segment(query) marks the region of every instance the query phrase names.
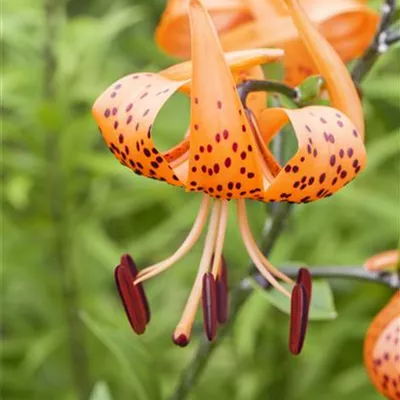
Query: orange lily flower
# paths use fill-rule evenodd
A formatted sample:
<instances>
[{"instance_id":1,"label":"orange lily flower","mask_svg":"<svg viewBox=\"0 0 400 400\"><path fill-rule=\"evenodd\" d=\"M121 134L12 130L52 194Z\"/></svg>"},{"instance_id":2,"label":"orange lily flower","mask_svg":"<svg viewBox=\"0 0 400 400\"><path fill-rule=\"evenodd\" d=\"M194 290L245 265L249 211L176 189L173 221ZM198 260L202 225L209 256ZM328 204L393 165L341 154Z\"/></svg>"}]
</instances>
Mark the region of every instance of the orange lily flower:
<instances>
[{"instance_id":1,"label":"orange lily flower","mask_svg":"<svg viewBox=\"0 0 400 400\"><path fill-rule=\"evenodd\" d=\"M367 332L364 344L364 360L370 379L380 393L390 400L400 400L400 291L397 291L389 302L374 319Z\"/></svg>"},{"instance_id":2,"label":"orange lily flower","mask_svg":"<svg viewBox=\"0 0 400 400\"><path fill-rule=\"evenodd\" d=\"M283 3L275 0L205 0L204 3L212 18L219 34L223 48L227 51L267 46L272 47L282 47L285 51L284 65L285 69L285 81L290 84L296 85L310 75L318 73L318 69L299 38L298 33ZM360 56L365 50L372 40L376 30L379 17L377 13L367 7L366 0L338 0L332 1L300 0L300 4L319 30L326 38L345 63ZM156 40L159 46L168 53L179 57L190 58L190 44L189 25L186 8L187 0L169 0L156 32Z\"/></svg>"},{"instance_id":3,"label":"orange lily flower","mask_svg":"<svg viewBox=\"0 0 400 400\"><path fill-rule=\"evenodd\" d=\"M368 330L365 338L364 347L364 361L371 380L379 392L391 400L400 400L400 291L397 291L390 301L380 313L375 317ZM400 250L389 250L370 257L364 264L366 269L372 271L387 271L391 270L399 264Z\"/></svg>"},{"instance_id":4,"label":"orange lily flower","mask_svg":"<svg viewBox=\"0 0 400 400\"><path fill-rule=\"evenodd\" d=\"M235 86L241 79L240 71L280 57L282 53L278 50L260 50L240 52L224 56L216 31L207 12L199 0L189 0L189 10L192 44L192 62L181 64L159 73L138 73L129 75L112 84L96 101L93 107L93 114L107 145L120 162L138 174L182 187L187 191L204 193L198 216L189 234L177 251L170 257L139 272L129 256L123 256L115 274L118 288L128 317L135 332L143 334L150 317L142 286L142 282L168 269L185 255L198 240L211 211L203 252L195 282L184 310L173 336L175 343L183 346L188 344L198 305L202 299L205 330L210 341L216 336L217 324L226 320L228 306L226 268L222 255L227 224L229 199L236 201L239 226L245 246L253 262L263 276L280 292L291 299L292 309L290 337L290 349L295 354L299 353L303 344L311 295L311 279L307 270L301 270L295 283L272 265L259 249L249 227L244 199L252 199L266 202L283 201L306 203L329 196L351 181L365 165L366 156L361 134L351 121L352 107L340 111L331 107L314 106L296 110L277 109L260 110L259 97L254 97L253 110L243 107ZM161 107L177 89L190 94L191 120L187 137L178 145L163 153L157 151L152 139L152 126ZM299 149L289 162L281 167L267 148L268 144L281 126L291 122L298 140ZM312 51L328 51L318 32L311 35L312 26L298 7L288 2L296 21ZM278 279L295 285L291 294L279 283Z\"/></svg>"}]
</instances>

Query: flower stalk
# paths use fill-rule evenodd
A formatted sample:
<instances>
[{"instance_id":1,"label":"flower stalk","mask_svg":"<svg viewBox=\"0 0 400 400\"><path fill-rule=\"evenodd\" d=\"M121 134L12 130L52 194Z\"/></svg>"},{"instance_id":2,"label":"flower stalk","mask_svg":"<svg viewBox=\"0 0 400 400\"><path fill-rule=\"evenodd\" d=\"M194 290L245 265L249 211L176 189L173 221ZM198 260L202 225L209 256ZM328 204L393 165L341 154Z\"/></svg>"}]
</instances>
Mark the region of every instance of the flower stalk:
<instances>
[{"instance_id":1,"label":"flower stalk","mask_svg":"<svg viewBox=\"0 0 400 400\"><path fill-rule=\"evenodd\" d=\"M353 69L352 74L353 81L357 84L367 75L375 64L381 54L385 53L388 50L389 46L400 40L400 32L397 30L392 30L390 26L397 9L395 0L386 0L382 7L381 20L373 41L362 57L358 60Z\"/></svg>"},{"instance_id":2,"label":"flower stalk","mask_svg":"<svg viewBox=\"0 0 400 400\"><path fill-rule=\"evenodd\" d=\"M279 93L287 97L296 103L300 101L300 92L296 89L277 81L259 80L248 80L237 86L238 92L243 105L246 107L246 102L248 94L252 92L257 92L262 91Z\"/></svg>"}]
</instances>

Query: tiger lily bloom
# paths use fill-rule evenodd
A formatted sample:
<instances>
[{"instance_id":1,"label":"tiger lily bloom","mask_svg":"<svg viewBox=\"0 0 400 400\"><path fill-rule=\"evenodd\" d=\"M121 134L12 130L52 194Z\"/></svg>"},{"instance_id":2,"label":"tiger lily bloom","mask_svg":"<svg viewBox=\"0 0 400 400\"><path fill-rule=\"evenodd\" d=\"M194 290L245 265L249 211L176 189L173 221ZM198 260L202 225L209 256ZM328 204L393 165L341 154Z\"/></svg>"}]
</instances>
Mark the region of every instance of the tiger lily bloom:
<instances>
[{"instance_id":1,"label":"tiger lily bloom","mask_svg":"<svg viewBox=\"0 0 400 400\"><path fill-rule=\"evenodd\" d=\"M370 378L374 385L381 394L391 400L400 400L400 291L398 290L387 304L373 320L366 334L364 344L364 362ZM400 250L389 250L370 257L364 264L365 269L372 271L390 271L399 266Z\"/></svg>"},{"instance_id":2,"label":"tiger lily bloom","mask_svg":"<svg viewBox=\"0 0 400 400\"><path fill-rule=\"evenodd\" d=\"M302 42L286 8L281 1L271 0L205 0L204 3L212 18L219 34L223 48L227 51L261 47L279 47L285 50L284 66L285 70L285 81L294 86L298 84L310 75L315 74L319 71L312 58L307 52ZM361 56L372 40L376 31L378 20L378 14L368 7L365 0L340 0L330 1L308 0L300 0L301 5L309 17L332 46L345 63ZM186 8L187 0L169 0L156 32L156 41L163 50L172 55L185 58L190 58L190 44L189 25Z\"/></svg>"},{"instance_id":3,"label":"tiger lily bloom","mask_svg":"<svg viewBox=\"0 0 400 400\"><path fill-rule=\"evenodd\" d=\"M370 378L374 385L380 393L390 400L400 400L400 291L397 291L388 303L373 320L366 334L364 345L364 361Z\"/></svg>"},{"instance_id":4,"label":"tiger lily bloom","mask_svg":"<svg viewBox=\"0 0 400 400\"><path fill-rule=\"evenodd\" d=\"M285 109L261 109L256 96L246 109L240 100L236 87L241 78L240 70L259 68L258 64L282 57L279 50L253 50L224 55L216 31L206 10L199 0L189 0L189 10L192 44L192 60L157 73L137 73L129 75L112 84L96 101L93 107L93 114L108 147L120 162L138 174L181 187L187 191L203 193L200 209L193 226L188 235L176 252L166 259L139 272L131 258L125 254L115 272L116 282L127 314L135 333L144 333L150 315L142 286L143 282L165 271L187 254L198 240L210 214L203 253L195 281L182 315L173 335L174 342L184 347L189 341L197 309L202 300L205 331L210 341L216 336L218 323L224 323L227 317L228 302L226 265L222 255L230 200L235 202L240 230L244 244L254 264L263 276L279 291L291 300L290 350L295 354L299 353L303 345L311 296L311 278L307 269L301 269L295 283L277 269L260 251L251 232L245 208L245 199L272 202L306 203L330 196L351 181L365 165L366 157L361 133L351 120L361 123L353 105L342 99L342 92L351 94L352 83L339 74L346 68L340 63L333 83L329 74L325 78L331 85L331 96L342 109L316 106L293 110ZM171 95L179 89L190 96L191 118L187 136L176 146L165 152L157 151L152 138L152 128L158 112ZM298 151L287 164L280 166L268 149L268 145L281 127L289 122L292 126L298 139ZM313 52L321 51L336 68L338 60L332 57L329 46L315 30L295 1L286 0L300 31ZM284 281L293 286L292 294L279 282ZM328 67L322 58L319 62L324 72ZM334 82L342 82L341 90L335 87Z\"/></svg>"}]
</instances>

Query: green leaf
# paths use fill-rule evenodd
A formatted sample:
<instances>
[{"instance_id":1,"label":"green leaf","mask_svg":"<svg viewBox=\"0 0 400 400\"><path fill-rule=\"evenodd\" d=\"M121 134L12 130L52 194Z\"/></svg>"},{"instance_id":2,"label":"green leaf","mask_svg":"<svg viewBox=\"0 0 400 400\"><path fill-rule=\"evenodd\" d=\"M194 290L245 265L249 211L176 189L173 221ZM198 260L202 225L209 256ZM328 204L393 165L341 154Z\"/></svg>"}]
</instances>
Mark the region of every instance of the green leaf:
<instances>
[{"instance_id":1,"label":"green leaf","mask_svg":"<svg viewBox=\"0 0 400 400\"><path fill-rule=\"evenodd\" d=\"M89 400L112 400L112 397L109 389L107 384L104 382L100 381L95 384L92 392L89 398Z\"/></svg>"},{"instance_id":2,"label":"green leaf","mask_svg":"<svg viewBox=\"0 0 400 400\"><path fill-rule=\"evenodd\" d=\"M311 306L309 316L310 320L317 320L321 321L326 320L332 320L336 318L337 314L334 303L333 295L330 287L327 281L321 280L314 280L313 282ZM273 305L281 311L287 314L290 314L290 300L275 289L267 290L262 289L255 281L252 281L252 286L256 289L256 293L265 298ZM292 285L284 283L282 285L291 292Z\"/></svg>"}]
</instances>

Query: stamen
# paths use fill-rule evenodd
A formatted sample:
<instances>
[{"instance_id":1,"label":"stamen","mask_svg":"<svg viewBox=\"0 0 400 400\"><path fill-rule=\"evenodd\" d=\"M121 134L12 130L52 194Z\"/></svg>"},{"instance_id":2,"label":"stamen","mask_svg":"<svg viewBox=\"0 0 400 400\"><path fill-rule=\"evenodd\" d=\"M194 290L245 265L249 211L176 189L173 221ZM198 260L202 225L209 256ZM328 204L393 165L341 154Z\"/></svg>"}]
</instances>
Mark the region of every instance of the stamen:
<instances>
[{"instance_id":1,"label":"stamen","mask_svg":"<svg viewBox=\"0 0 400 400\"><path fill-rule=\"evenodd\" d=\"M203 318L204 323L204 327L208 340L211 341L215 338L217 331L217 302L216 283L214 277L212 273L207 273L203 275L202 292Z\"/></svg>"},{"instance_id":2,"label":"stamen","mask_svg":"<svg viewBox=\"0 0 400 400\"><path fill-rule=\"evenodd\" d=\"M227 200L221 200L221 214L219 222L217 238L216 241L216 245L214 253L212 267L211 271L214 277L217 278L218 271L220 267L223 248L227 225L228 217L229 205Z\"/></svg>"},{"instance_id":3,"label":"stamen","mask_svg":"<svg viewBox=\"0 0 400 400\"><path fill-rule=\"evenodd\" d=\"M203 230L206 220L208 213L209 208L210 196L204 195L199 211L194 224L190 232L180 247L173 255L166 259L158 263L144 269L138 273L138 279L136 279L135 284L137 284L153 277L157 275L170 267L187 254L195 244L199 238Z\"/></svg>"},{"instance_id":4,"label":"stamen","mask_svg":"<svg viewBox=\"0 0 400 400\"><path fill-rule=\"evenodd\" d=\"M304 337L308 326L309 315L310 305L311 307L312 287L312 278L310 273L308 269L306 268L300 268L298 272L298 275L296 280L297 284L301 284L304 287L306 295L306 300L305 298L306 304L305 311L303 317L303 321L302 321L304 332Z\"/></svg>"},{"instance_id":5,"label":"stamen","mask_svg":"<svg viewBox=\"0 0 400 400\"><path fill-rule=\"evenodd\" d=\"M120 264L128 268L131 272L133 278L134 280L137 276L138 272L138 268L137 268L135 263L131 256L129 254L125 254L121 256ZM145 311L146 315L146 321L147 325L150 321L151 316L149 304L146 296L144 290L143 285L139 283L135 286L138 288Z\"/></svg>"},{"instance_id":6,"label":"stamen","mask_svg":"<svg viewBox=\"0 0 400 400\"><path fill-rule=\"evenodd\" d=\"M310 271L306 268L305 269L304 267L299 269L296 281L298 284L302 284L305 288L308 302L311 302L312 290L312 279Z\"/></svg>"},{"instance_id":7,"label":"stamen","mask_svg":"<svg viewBox=\"0 0 400 400\"><path fill-rule=\"evenodd\" d=\"M220 217L221 201L215 201L211 214L210 220L202 256L196 278L181 318L176 328L173 337L175 343L181 337L185 337L188 344L198 305L201 297L203 276L208 271L215 246L218 225Z\"/></svg>"},{"instance_id":8,"label":"stamen","mask_svg":"<svg viewBox=\"0 0 400 400\"><path fill-rule=\"evenodd\" d=\"M304 316L307 312L308 315L308 305L306 290L302 284L296 284L293 289L292 293L291 302L290 331L289 338L289 349L293 355L297 355L301 352L304 342L307 324L305 324L305 320Z\"/></svg>"},{"instance_id":9,"label":"stamen","mask_svg":"<svg viewBox=\"0 0 400 400\"><path fill-rule=\"evenodd\" d=\"M133 283L134 278L129 268L124 265L119 265L115 270L115 282L128 319L133 330L139 335L144 333L146 326L146 322L147 318L146 313L139 290Z\"/></svg>"},{"instance_id":10,"label":"stamen","mask_svg":"<svg viewBox=\"0 0 400 400\"><path fill-rule=\"evenodd\" d=\"M229 310L228 282L226 262L223 256L221 256L221 264L217 278L216 283L217 307L217 319L219 324L224 324L228 320Z\"/></svg>"},{"instance_id":11,"label":"stamen","mask_svg":"<svg viewBox=\"0 0 400 400\"><path fill-rule=\"evenodd\" d=\"M274 277L271 272L277 277L291 284L292 280L285 275L270 263L264 256L258 248L254 239L251 233L246 213L245 204L244 199L239 199L237 202L237 206L239 226L245 246L254 264L262 275L278 290L285 295L290 298L290 294Z\"/></svg>"}]
</instances>

